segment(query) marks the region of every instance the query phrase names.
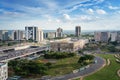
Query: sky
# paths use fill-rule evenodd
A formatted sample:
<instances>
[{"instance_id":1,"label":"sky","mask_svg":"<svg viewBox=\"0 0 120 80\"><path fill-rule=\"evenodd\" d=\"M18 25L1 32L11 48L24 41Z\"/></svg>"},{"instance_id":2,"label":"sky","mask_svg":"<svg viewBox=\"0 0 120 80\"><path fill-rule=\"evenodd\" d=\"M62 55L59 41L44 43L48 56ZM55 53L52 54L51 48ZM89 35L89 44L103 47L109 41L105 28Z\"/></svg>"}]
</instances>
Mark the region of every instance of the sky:
<instances>
[{"instance_id":1,"label":"sky","mask_svg":"<svg viewBox=\"0 0 120 80\"><path fill-rule=\"evenodd\" d=\"M65 30L74 30L75 28L75 26L81 26L82 30L120 30L120 0L0 0L0 29L4 30L19 29L23 29L24 31L25 26L37 26L45 30L55 30L59 27L63 28Z\"/></svg>"}]
</instances>

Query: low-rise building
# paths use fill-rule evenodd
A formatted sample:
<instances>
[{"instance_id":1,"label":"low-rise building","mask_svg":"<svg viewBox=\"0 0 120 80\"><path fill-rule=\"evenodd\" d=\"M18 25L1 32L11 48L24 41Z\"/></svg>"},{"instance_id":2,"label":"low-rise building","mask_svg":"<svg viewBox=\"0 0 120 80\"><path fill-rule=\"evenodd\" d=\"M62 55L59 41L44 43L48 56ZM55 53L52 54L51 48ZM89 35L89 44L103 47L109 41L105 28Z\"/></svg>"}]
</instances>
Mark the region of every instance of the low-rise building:
<instances>
[{"instance_id":1,"label":"low-rise building","mask_svg":"<svg viewBox=\"0 0 120 80\"><path fill-rule=\"evenodd\" d=\"M7 80L8 76L8 64L5 62L0 62L0 80Z\"/></svg>"},{"instance_id":2,"label":"low-rise building","mask_svg":"<svg viewBox=\"0 0 120 80\"><path fill-rule=\"evenodd\" d=\"M44 33L45 37L44 35L45 38L50 38L51 39L56 37L56 32L47 32L49 33Z\"/></svg>"},{"instance_id":3,"label":"low-rise building","mask_svg":"<svg viewBox=\"0 0 120 80\"><path fill-rule=\"evenodd\" d=\"M74 40L70 39L72 40L67 39L65 40L55 41L50 43L51 51L55 51L66 52L73 52L83 48L86 42L86 41L82 39L80 40Z\"/></svg>"}]
</instances>

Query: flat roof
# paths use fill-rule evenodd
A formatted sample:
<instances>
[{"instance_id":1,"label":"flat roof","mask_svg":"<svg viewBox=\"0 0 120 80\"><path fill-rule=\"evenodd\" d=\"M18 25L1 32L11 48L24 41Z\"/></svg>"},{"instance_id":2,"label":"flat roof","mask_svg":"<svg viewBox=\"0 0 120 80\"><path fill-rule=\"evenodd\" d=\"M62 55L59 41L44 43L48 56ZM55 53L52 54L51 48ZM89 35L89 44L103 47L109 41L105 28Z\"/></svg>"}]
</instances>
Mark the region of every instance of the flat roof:
<instances>
[{"instance_id":1,"label":"flat roof","mask_svg":"<svg viewBox=\"0 0 120 80\"><path fill-rule=\"evenodd\" d=\"M64 40L62 41L55 41L50 43L73 43L81 40Z\"/></svg>"},{"instance_id":2,"label":"flat roof","mask_svg":"<svg viewBox=\"0 0 120 80\"><path fill-rule=\"evenodd\" d=\"M1 66L7 63L1 62L0 62L0 66Z\"/></svg>"}]
</instances>

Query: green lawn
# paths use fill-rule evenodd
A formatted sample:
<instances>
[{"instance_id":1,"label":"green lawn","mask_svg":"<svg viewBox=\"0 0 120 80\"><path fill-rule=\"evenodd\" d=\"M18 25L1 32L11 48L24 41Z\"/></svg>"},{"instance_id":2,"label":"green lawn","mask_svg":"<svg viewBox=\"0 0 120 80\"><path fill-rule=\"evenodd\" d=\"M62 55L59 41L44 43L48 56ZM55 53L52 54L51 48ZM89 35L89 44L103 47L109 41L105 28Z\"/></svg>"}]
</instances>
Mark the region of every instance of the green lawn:
<instances>
[{"instance_id":1,"label":"green lawn","mask_svg":"<svg viewBox=\"0 0 120 80\"><path fill-rule=\"evenodd\" d=\"M68 58L57 60L57 62L53 64L52 63L52 68L51 68L47 71L48 75L54 76L61 75L69 73L78 68L80 68L80 64L77 63L79 58L79 56L73 56L75 57Z\"/></svg>"},{"instance_id":2,"label":"green lawn","mask_svg":"<svg viewBox=\"0 0 120 80\"><path fill-rule=\"evenodd\" d=\"M97 55L100 56L106 59L109 59L110 61L110 65L106 65L104 68L97 72L91 75L84 78L84 80L120 80L120 77L117 76L117 70L120 69L120 64L115 61L115 59L114 55L110 54L101 54Z\"/></svg>"}]
</instances>

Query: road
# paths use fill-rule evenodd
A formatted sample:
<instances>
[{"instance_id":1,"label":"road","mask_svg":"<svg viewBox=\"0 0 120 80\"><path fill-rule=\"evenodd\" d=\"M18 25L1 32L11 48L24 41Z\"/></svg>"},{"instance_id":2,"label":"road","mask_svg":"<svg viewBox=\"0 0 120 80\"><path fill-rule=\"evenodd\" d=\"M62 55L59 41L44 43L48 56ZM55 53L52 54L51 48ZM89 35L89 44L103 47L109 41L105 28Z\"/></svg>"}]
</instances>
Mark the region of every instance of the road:
<instances>
[{"instance_id":1,"label":"road","mask_svg":"<svg viewBox=\"0 0 120 80\"><path fill-rule=\"evenodd\" d=\"M84 70L77 73L72 73L61 76L57 77L54 77L50 79L42 79L45 80L66 80L71 79L77 77L88 75L94 72L102 67L105 63L105 62L102 58L98 57L96 57L95 60L97 60L97 63L91 64L90 67Z\"/></svg>"},{"instance_id":2,"label":"road","mask_svg":"<svg viewBox=\"0 0 120 80\"><path fill-rule=\"evenodd\" d=\"M0 61L7 61L18 58L22 57L33 54L40 51L47 50L49 48L45 47L40 47L36 48L30 48L19 50L14 51L2 52L2 54L5 54L0 56Z\"/></svg>"}]
</instances>

